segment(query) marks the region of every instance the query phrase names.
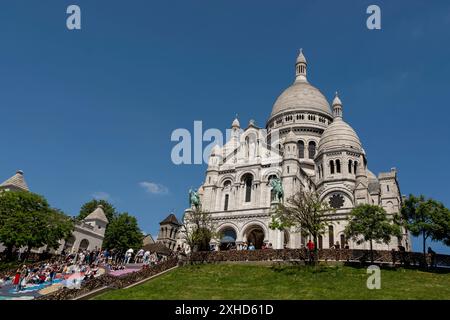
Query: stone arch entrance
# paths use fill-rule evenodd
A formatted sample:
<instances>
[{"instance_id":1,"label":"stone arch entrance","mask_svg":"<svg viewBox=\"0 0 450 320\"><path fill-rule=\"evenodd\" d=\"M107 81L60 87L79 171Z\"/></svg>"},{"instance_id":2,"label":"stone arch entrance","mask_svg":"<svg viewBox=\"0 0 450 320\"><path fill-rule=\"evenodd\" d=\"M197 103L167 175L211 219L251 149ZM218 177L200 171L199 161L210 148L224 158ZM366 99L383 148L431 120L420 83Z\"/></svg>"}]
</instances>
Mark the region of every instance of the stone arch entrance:
<instances>
[{"instance_id":1,"label":"stone arch entrance","mask_svg":"<svg viewBox=\"0 0 450 320\"><path fill-rule=\"evenodd\" d=\"M73 235L69 237L66 241L64 245L64 250L68 252L71 252L73 249L74 244L76 239L75 238Z\"/></svg>"},{"instance_id":2,"label":"stone arch entrance","mask_svg":"<svg viewBox=\"0 0 450 320\"><path fill-rule=\"evenodd\" d=\"M80 243L79 248L80 250L84 250L83 251L88 249L89 245L89 241L87 239L83 239Z\"/></svg>"},{"instance_id":3,"label":"stone arch entrance","mask_svg":"<svg viewBox=\"0 0 450 320\"><path fill-rule=\"evenodd\" d=\"M265 237L265 233L263 228L261 226L257 225L250 225L246 230L244 234L245 236L246 241L249 246L251 242L255 247L255 249L261 249L263 245Z\"/></svg>"},{"instance_id":4,"label":"stone arch entrance","mask_svg":"<svg viewBox=\"0 0 450 320\"><path fill-rule=\"evenodd\" d=\"M220 250L228 250L232 248L235 248L236 244L237 234L233 227L229 227L227 226L220 231L221 237L219 246Z\"/></svg>"}]
</instances>

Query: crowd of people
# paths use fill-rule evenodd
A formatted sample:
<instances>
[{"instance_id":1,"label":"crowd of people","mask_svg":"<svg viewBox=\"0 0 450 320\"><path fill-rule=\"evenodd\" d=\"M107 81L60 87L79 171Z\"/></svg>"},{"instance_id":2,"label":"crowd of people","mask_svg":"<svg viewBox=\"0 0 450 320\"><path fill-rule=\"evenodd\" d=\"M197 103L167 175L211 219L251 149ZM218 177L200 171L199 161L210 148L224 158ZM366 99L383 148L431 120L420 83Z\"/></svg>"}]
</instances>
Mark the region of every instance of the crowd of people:
<instances>
[{"instance_id":1,"label":"crowd of people","mask_svg":"<svg viewBox=\"0 0 450 320\"><path fill-rule=\"evenodd\" d=\"M247 250L252 251L256 250L256 247L253 242L243 242L241 246L239 247L233 242L229 242L229 243L222 245L218 247L219 251L222 250ZM272 243L263 243L261 247L262 250L269 249L273 249L273 247ZM211 245L210 247L210 251L214 251L216 250L216 246L215 245Z\"/></svg>"},{"instance_id":2,"label":"crowd of people","mask_svg":"<svg viewBox=\"0 0 450 320\"><path fill-rule=\"evenodd\" d=\"M136 254L134 254L134 250L131 248L126 251L123 261L123 264L127 264L132 263L138 264L142 263L143 264L143 268L147 268L151 266L156 265L166 260L168 256L162 255L157 254L159 253L154 252L146 251L143 249L138 250Z\"/></svg>"},{"instance_id":3,"label":"crowd of people","mask_svg":"<svg viewBox=\"0 0 450 320\"><path fill-rule=\"evenodd\" d=\"M51 285L55 279L62 280L68 279L75 274L81 278L81 280L92 279L98 272L100 263L104 262L103 254L99 251L81 251L77 253L65 253L48 261L29 265L24 264L13 272L4 274L0 282L0 287L8 284L12 284L18 292L26 289L27 287L46 283Z\"/></svg>"},{"instance_id":4,"label":"crowd of people","mask_svg":"<svg viewBox=\"0 0 450 320\"><path fill-rule=\"evenodd\" d=\"M166 257L141 249L135 255L132 248L123 253L117 251L101 250L81 250L67 253L63 251L59 256L54 257L48 261L27 265L25 264L13 271L7 272L0 276L0 288L11 283L17 292L23 291L30 286L44 284L51 285L57 279L63 281L75 277L80 281L91 279L99 274L99 268L102 267L106 272L126 269L126 264L131 263L139 263L143 264L143 269L158 264L166 259Z\"/></svg>"}]
</instances>

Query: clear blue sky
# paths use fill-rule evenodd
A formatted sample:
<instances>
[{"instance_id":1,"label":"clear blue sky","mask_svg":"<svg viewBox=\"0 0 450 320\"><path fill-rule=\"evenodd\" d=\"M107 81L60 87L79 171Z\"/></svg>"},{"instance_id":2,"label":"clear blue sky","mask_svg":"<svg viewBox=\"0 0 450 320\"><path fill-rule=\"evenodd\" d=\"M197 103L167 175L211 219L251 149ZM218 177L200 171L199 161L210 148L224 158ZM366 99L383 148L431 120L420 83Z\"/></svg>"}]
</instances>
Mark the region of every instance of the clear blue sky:
<instances>
[{"instance_id":1,"label":"clear blue sky","mask_svg":"<svg viewBox=\"0 0 450 320\"><path fill-rule=\"evenodd\" d=\"M402 194L423 194L437 199L450 206L449 140L450 136L450 3L446 1L293 1L231 0L119 1L53 0L49 1L3 1L0 5L0 133L1 137L0 180L6 179L18 169L23 169L32 191L45 195L52 205L74 216L83 203L95 196L106 197L120 210L135 214L143 231L156 235L159 222L173 209L179 218L187 204L187 189L202 184L205 167L201 165L176 166L171 163L170 153L174 143L170 141L171 132L178 127L192 129L194 120L203 120L205 128L227 129L237 112L244 125L253 117L260 126L264 126L276 97L293 81L293 65L299 48L303 47L309 63L309 80L331 100L335 90L339 90L344 104L344 117L359 134L368 157L370 169L376 173L398 168ZM374 3L380 5L382 12L382 31L371 31L366 28L366 7ZM66 7L77 3L82 9L82 31L69 31L66 27ZM155 183L157 187L144 189L140 182ZM443 246L435 245L436 250L443 251Z\"/></svg>"}]
</instances>

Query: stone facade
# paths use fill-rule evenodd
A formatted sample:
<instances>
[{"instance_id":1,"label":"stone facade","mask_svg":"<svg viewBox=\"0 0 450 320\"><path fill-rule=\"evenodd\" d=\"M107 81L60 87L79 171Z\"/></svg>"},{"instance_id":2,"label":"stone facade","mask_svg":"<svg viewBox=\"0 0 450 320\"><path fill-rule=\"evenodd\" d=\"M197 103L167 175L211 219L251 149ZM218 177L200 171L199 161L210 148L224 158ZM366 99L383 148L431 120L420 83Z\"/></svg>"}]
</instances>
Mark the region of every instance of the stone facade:
<instances>
[{"instance_id":1,"label":"stone facade","mask_svg":"<svg viewBox=\"0 0 450 320\"><path fill-rule=\"evenodd\" d=\"M61 240L61 246L57 251L58 253L64 250L67 252L77 252L80 250L88 250L90 251L100 249L102 248L106 228L108 221L101 205L100 205L84 219L76 223L72 236L68 241Z\"/></svg>"},{"instance_id":2,"label":"stone facade","mask_svg":"<svg viewBox=\"0 0 450 320\"><path fill-rule=\"evenodd\" d=\"M293 229L282 232L269 229L272 213L272 206L277 200L271 185L272 178L281 181L285 200L300 190L315 191L335 209L334 218L330 223L328 232L319 238L319 248L327 249L339 242L340 247L348 243L349 249L368 249L368 243L359 244L345 239L343 232L348 220L347 215L356 205L367 203L381 206L391 215L398 212L402 201L396 169L375 176L368 168L368 159L356 132L343 119L343 105L337 93L332 103L332 108L322 93L307 81L307 62L301 51L295 65L295 81L276 100L265 128L259 128L252 120L245 129L241 129L238 119L233 121L229 140L223 147L215 146L210 155L205 181L198 190L203 209L211 213L218 232L224 235L224 239L216 239L211 242L216 248L228 242L234 242L239 249L244 242L253 242L258 249L264 243L271 243L275 249L303 247L309 239L309 235L303 235ZM402 245L410 251L409 235L405 232L401 239L392 239L388 245L376 244L374 250L389 250Z\"/></svg>"},{"instance_id":3,"label":"stone facade","mask_svg":"<svg viewBox=\"0 0 450 320\"><path fill-rule=\"evenodd\" d=\"M175 251L177 244L177 236L180 230L181 224L178 220L174 214L168 214L170 215L160 222L160 228L156 243L162 243L168 248Z\"/></svg>"}]
</instances>

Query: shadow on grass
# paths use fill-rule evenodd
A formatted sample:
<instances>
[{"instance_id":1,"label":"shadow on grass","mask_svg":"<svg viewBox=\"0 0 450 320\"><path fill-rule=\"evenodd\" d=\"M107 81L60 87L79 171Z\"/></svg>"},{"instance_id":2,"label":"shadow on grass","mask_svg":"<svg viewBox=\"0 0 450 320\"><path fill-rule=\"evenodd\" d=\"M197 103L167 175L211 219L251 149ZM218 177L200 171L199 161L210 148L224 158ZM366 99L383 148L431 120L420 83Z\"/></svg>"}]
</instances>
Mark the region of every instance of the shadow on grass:
<instances>
[{"instance_id":1,"label":"shadow on grass","mask_svg":"<svg viewBox=\"0 0 450 320\"><path fill-rule=\"evenodd\" d=\"M293 266L285 266L275 265L270 267L271 270L279 274L288 275L286 276L302 273L316 274L321 273L335 273L343 270L343 266L350 268L354 270L365 270L371 265L378 265L381 270L398 271L409 270L413 271L414 270L428 273L439 274L450 274L450 268L438 268L430 267L426 268L417 266L395 266L383 264L359 263L346 262L341 265L328 265L320 264L316 266L311 265Z\"/></svg>"},{"instance_id":2,"label":"shadow on grass","mask_svg":"<svg viewBox=\"0 0 450 320\"><path fill-rule=\"evenodd\" d=\"M354 269L367 269L367 267L371 265L375 265L379 266L383 270L397 271L406 270L415 270L423 272L438 274L446 274L450 273L450 268L436 267L426 267L415 265L399 265L393 266L389 264L370 263L368 262L362 263L348 262L344 262L344 266L353 268Z\"/></svg>"},{"instance_id":3,"label":"shadow on grass","mask_svg":"<svg viewBox=\"0 0 450 320\"><path fill-rule=\"evenodd\" d=\"M273 266L269 268L274 272L285 275L293 275L301 273L307 273L314 274L332 272L334 273L342 268L339 266L317 265L318 266L307 265L303 265L305 266Z\"/></svg>"}]
</instances>

